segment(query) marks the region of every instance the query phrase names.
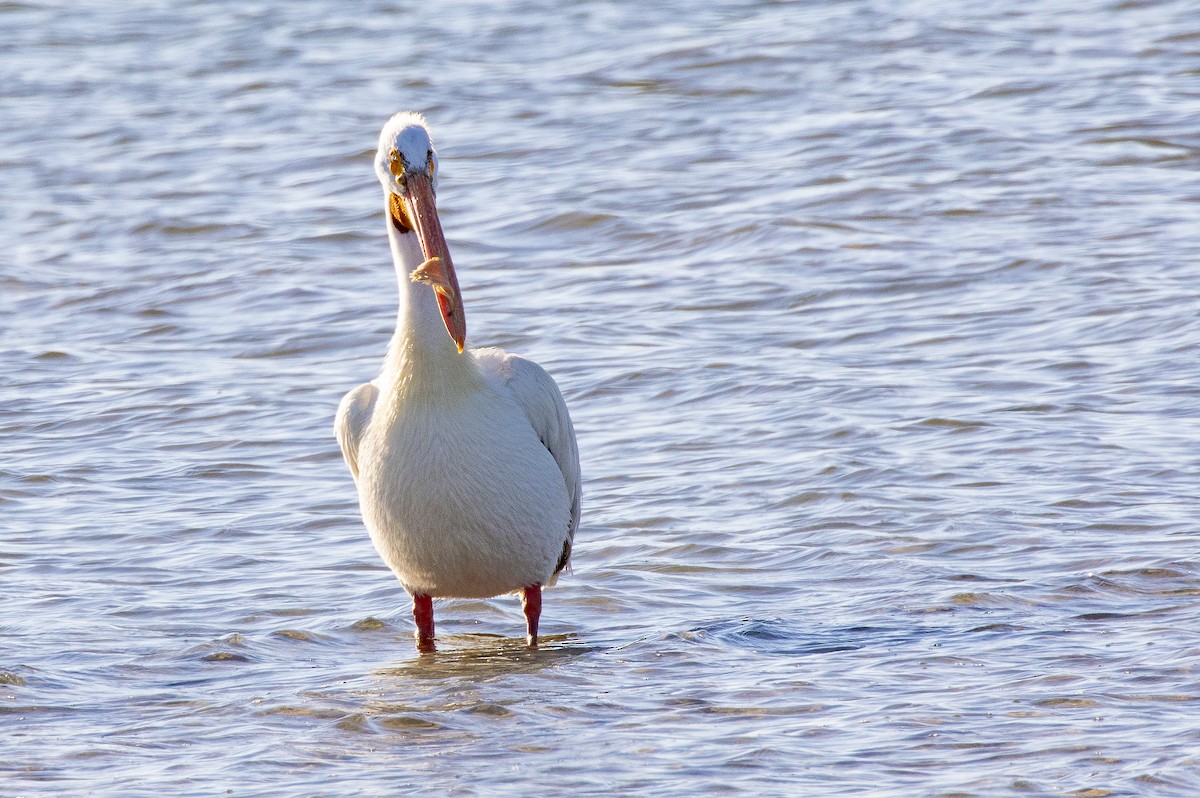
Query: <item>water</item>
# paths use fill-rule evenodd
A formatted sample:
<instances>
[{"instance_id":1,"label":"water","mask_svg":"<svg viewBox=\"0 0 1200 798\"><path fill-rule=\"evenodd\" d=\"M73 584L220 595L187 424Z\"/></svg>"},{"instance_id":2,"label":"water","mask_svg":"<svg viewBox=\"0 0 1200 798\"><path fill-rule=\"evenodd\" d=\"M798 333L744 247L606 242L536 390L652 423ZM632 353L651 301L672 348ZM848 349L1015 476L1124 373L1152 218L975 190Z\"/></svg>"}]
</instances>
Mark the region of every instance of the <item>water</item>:
<instances>
[{"instance_id":1,"label":"water","mask_svg":"<svg viewBox=\"0 0 1200 798\"><path fill-rule=\"evenodd\" d=\"M120 11L106 3L0 5L0 252L0 635L0 766L9 795L711 795L1192 795L1200 791L1200 448L1200 238L1200 20L1189 2L911 3L575 3L556 9L521 0L453 6L325 3L196 5L169 0ZM442 159L442 216L464 288L472 341L526 353L555 374L576 419L587 482L573 573L546 595L543 650L525 652L517 600L439 602L439 653L415 653L406 597L370 547L330 426L341 393L377 373L394 315L394 287L371 157L381 123L403 108L427 112Z\"/></svg>"}]
</instances>

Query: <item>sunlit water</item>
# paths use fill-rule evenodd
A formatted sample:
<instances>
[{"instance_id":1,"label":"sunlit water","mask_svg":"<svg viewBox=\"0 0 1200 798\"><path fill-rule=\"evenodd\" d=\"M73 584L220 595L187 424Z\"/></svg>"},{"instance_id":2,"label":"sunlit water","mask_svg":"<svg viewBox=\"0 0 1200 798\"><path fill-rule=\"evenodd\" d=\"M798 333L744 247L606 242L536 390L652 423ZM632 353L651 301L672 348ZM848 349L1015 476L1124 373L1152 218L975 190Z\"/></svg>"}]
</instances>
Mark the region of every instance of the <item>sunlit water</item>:
<instances>
[{"instance_id":1,"label":"sunlit water","mask_svg":"<svg viewBox=\"0 0 1200 798\"><path fill-rule=\"evenodd\" d=\"M909 3L630 2L423 4L193 4L170 0L127 11L111 3L0 4L0 580L0 762L6 795L405 795L1200 795L1200 16L1191 2ZM585 473L584 517L571 574L546 596L543 650L525 652L517 600L439 602L439 653L415 654L407 598L371 548L330 425L341 393L376 374L394 317L395 286L371 156L381 123L404 108L427 112L442 159L440 206L465 293L472 340L533 356L556 376L576 419Z\"/></svg>"}]
</instances>

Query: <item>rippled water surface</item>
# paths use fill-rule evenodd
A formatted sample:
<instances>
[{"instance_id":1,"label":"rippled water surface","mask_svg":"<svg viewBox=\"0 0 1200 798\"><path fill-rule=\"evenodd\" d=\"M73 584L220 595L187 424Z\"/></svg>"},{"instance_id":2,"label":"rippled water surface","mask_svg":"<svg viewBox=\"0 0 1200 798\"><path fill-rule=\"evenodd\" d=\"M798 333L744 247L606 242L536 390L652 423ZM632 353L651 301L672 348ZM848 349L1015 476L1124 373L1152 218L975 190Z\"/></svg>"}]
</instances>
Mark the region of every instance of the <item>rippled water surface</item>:
<instances>
[{"instance_id":1,"label":"rippled water surface","mask_svg":"<svg viewBox=\"0 0 1200 798\"><path fill-rule=\"evenodd\" d=\"M582 2L197 4L0 3L0 640L0 768L8 795L1131 795L1200 795L1200 18L1192 2L964 3ZM341 393L376 374L395 314L395 287L371 157L382 122L405 108L427 112L442 159L440 206L465 293L472 340L530 355L556 376L575 417L585 469L584 512L572 573L546 596L543 649L527 653L516 599L439 602L440 652L415 653L407 598L370 546L330 426Z\"/></svg>"}]
</instances>

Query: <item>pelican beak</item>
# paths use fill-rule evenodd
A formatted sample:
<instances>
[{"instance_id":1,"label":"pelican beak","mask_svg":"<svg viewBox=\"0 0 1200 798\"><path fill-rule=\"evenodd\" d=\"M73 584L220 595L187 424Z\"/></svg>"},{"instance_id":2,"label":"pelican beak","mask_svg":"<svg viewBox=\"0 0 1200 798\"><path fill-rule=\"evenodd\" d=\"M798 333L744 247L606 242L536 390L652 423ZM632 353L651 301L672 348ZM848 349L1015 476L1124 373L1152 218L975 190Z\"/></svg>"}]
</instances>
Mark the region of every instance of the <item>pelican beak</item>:
<instances>
[{"instance_id":1,"label":"pelican beak","mask_svg":"<svg viewBox=\"0 0 1200 798\"><path fill-rule=\"evenodd\" d=\"M405 181L404 197L425 259L424 263L409 276L412 280L429 284L436 293L440 311L447 331L461 354L464 349L466 334L465 318L459 285L438 216L431 176L422 172L408 174Z\"/></svg>"}]
</instances>

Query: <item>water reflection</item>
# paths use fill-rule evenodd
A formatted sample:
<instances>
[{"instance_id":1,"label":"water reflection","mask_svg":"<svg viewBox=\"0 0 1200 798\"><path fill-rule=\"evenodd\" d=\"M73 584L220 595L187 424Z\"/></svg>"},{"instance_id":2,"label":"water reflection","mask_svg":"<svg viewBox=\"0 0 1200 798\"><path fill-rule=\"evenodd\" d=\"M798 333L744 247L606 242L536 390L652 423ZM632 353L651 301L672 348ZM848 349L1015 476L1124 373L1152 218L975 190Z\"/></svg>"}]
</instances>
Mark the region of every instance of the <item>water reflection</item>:
<instances>
[{"instance_id":1,"label":"water reflection","mask_svg":"<svg viewBox=\"0 0 1200 798\"><path fill-rule=\"evenodd\" d=\"M380 676L426 679L464 678L476 681L515 674L532 674L605 650L602 646L582 644L576 634L543 635L539 639L539 648L532 650L528 648L523 638L506 638L498 635L474 634L470 635L452 635L439 637L437 651L419 653L404 664L374 672Z\"/></svg>"}]
</instances>

